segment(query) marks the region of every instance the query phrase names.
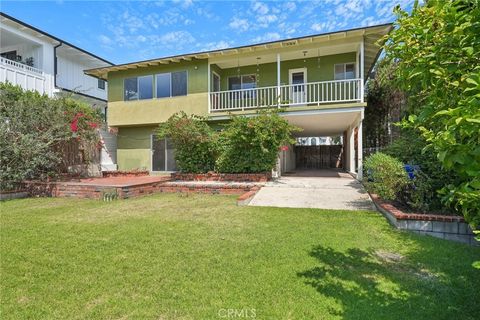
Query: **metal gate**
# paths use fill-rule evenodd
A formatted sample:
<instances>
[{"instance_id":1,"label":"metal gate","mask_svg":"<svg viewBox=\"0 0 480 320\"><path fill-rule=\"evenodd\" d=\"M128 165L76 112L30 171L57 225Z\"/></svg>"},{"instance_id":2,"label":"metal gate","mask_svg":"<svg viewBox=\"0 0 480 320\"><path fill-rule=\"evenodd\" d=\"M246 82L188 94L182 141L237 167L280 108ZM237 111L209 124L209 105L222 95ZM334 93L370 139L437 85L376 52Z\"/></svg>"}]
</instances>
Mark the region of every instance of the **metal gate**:
<instances>
[{"instance_id":1,"label":"metal gate","mask_svg":"<svg viewBox=\"0 0 480 320\"><path fill-rule=\"evenodd\" d=\"M320 146L295 146L295 150L296 166L297 169L322 169L339 168L343 168L343 145L322 145Z\"/></svg>"}]
</instances>

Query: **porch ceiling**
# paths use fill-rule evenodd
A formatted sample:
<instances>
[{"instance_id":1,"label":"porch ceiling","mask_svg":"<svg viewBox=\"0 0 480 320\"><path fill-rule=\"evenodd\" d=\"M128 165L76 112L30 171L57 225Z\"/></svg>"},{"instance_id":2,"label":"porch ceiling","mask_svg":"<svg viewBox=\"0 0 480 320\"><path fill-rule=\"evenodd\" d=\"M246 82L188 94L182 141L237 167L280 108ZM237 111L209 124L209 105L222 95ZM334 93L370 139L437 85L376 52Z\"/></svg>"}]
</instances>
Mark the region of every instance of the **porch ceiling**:
<instances>
[{"instance_id":1,"label":"porch ceiling","mask_svg":"<svg viewBox=\"0 0 480 320\"><path fill-rule=\"evenodd\" d=\"M361 115L361 108L352 108L343 110L340 109L336 110L320 110L312 112L297 112L285 113L283 116L287 119L290 124L297 126L303 129L303 131L297 132L296 136L300 137L311 136L331 136L340 135L351 125L360 119Z\"/></svg>"},{"instance_id":2,"label":"porch ceiling","mask_svg":"<svg viewBox=\"0 0 480 320\"><path fill-rule=\"evenodd\" d=\"M322 46L317 45L315 46L310 45L292 49L281 52L281 61L285 61L292 60L337 54L353 52L357 51L358 43L347 43L336 45L332 45L329 43ZM276 62L277 56L277 51L268 51L258 54L251 53L242 55L241 57L235 58L227 57L229 58L223 58L211 59L211 63L218 65L221 69L232 68L239 66L243 66L254 65L258 63L263 64Z\"/></svg>"}]
</instances>

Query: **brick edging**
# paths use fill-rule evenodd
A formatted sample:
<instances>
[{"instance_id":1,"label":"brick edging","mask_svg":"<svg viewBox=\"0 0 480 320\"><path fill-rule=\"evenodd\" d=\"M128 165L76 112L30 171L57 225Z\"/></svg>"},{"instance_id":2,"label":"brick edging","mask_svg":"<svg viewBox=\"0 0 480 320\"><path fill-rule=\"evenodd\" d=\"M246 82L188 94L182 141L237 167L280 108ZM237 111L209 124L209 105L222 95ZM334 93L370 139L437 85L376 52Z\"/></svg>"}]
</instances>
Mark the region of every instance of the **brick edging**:
<instances>
[{"instance_id":1,"label":"brick edging","mask_svg":"<svg viewBox=\"0 0 480 320\"><path fill-rule=\"evenodd\" d=\"M406 213L392 204L384 201L379 196L375 194L369 193L370 196L374 203L390 213L398 220L413 220L430 221L453 222L465 222L464 218L460 216L448 215L425 214L417 213Z\"/></svg>"},{"instance_id":2,"label":"brick edging","mask_svg":"<svg viewBox=\"0 0 480 320\"><path fill-rule=\"evenodd\" d=\"M214 172L202 173L188 173L176 172L171 174L172 180L185 181L208 181L231 182L266 182L272 179L271 173L218 173Z\"/></svg>"},{"instance_id":3,"label":"brick edging","mask_svg":"<svg viewBox=\"0 0 480 320\"><path fill-rule=\"evenodd\" d=\"M253 187L251 190L244 193L237 198L237 205L247 205L260 189L259 187Z\"/></svg>"}]
</instances>

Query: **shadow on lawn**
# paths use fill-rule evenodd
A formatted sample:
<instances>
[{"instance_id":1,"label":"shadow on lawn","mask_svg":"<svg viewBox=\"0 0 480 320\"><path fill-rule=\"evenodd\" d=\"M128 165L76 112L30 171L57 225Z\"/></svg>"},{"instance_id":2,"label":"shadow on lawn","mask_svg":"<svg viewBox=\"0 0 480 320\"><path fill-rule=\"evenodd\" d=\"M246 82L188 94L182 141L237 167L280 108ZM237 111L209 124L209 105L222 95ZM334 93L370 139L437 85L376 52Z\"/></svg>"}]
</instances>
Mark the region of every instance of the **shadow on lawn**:
<instances>
[{"instance_id":1,"label":"shadow on lawn","mask_svg":"<svg viewBox=\"0 0 480 320\"><path fill-rule=\"evenodd\" d=\"M330 307L329 313L334 316L339 316L346 319L474 319L479 310L475 307L476 293L475 288L479 283L475 284L475 274L463 275L461 269L453 272L432 265L433 272L429 270L430 265L418 255L406 257L393 253L378 251L369 252L358 249L350 249L346 252L341 252L317 245L309 254L318 260L319 266L296 275L306 279L305 283L312 286L321 294L329 298L333 298L339 305ZM470 266L472 262L462 261ZM461 280L452 283L452 279Z\"/></svg>"}]
</instances>

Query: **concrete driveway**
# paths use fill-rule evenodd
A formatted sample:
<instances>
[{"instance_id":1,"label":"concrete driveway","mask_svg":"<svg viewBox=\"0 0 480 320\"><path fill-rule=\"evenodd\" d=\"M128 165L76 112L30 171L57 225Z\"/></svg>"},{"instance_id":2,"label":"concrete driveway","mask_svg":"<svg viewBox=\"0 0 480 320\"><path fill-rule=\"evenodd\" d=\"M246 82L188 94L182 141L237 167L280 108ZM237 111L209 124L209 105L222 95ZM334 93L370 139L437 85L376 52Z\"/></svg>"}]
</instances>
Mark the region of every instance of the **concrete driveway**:
<instances>
[{"instance_id":1,"label":"concrete driveway","mask_svg":"<svg viewBox=\"0 0 480 320\"><path fill-rule=\"evenodd\" d=\"M293 175L286 175L275 181L268 182L264 187L262 187L249 203L250 206L266 206L279 207L302 208L338 209L345 210L376 210L368 194L360 183L349 175L345 173L323 170L325 171L305 172L299 172Z\"/></svg>"}]
</instances>

